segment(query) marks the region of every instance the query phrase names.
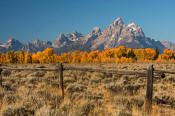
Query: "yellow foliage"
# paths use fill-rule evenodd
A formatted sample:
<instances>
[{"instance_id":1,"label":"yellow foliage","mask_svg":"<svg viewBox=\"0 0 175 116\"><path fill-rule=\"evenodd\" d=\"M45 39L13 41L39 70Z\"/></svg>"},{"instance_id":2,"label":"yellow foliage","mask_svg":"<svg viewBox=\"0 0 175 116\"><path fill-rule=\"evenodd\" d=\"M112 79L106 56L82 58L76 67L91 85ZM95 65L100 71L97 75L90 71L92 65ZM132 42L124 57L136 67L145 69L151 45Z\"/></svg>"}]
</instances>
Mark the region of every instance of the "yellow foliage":
<instances>
[{"instance_id":1,"label":"yellow foliage","mask_svg":"<svg viewBox=\"0 0 175 116\"><path fill-rule=\"evenodd\" d=\"M88 53L85 51L82 55L81 59L81 63L88 63Z\"/></svg>"},{"instance_id":2,"label":"yellow foliage","mask_svg":"<svg viewBox=\"0 0 175 116\"><path fill-rule=\"evenodd\" d=\"M25 59L23 51L21 50L17 52L17 55L18 63L23 64L24 62L24 57Z\"/></svg>"},{"instance_id":3,"label":"yellow foliage","mask_svg":"<svg viewBox=\"0 0 175 116\"><path fill-rule=\"evenodd\" d=\"M25 51L25 55L24 62L25 64L32 63L32 58L30 53L29 52L28 50L26 53Z\"/></svg>"},{"instance_id":4,"label":"yellow foliage","mask_svg":"<svg viewBox=\"0 0 175 116\"><path fill-rule=\"evenodd\" d=\"M5 60L6 58L6 63L17 63L17 56L14 51L8 51L6 54Z\"/></svg>"},{"instance_id":5,"label":"yellow foliage","mask_svg":"<svg viewBox=\"0 0 175 116\"><path fill-rule=\"evenodd\" d=\"M4 54L0 52L0 65L2 63L6 63Z\"/></svg>"},{"instance_id":6,"label":"yellow foliage","mask_svg":"<svg viewBox=\"0 0 175 116\"><path fill-rule=\"evenodd\" d=\"M175 51L165 49L162 54L160 54L158 53L158 49L149 48L141 49L133 49L127 48L124 46L119 46L121 47L111 49L105 48L105 50L101 52L97 50L96 51L86 52L82 52L78 50L77 50L73 52L63 53L60 55L55 54L53 48L46 48L43 52L39 51L36 53L29 53L28 51L24 53L22 52L24 51L13 52L15 51L9 51L5 54L4 54L0 52L0 63L21 63L19 64L26 63L125 63L144 62L175 62Z\"/></svg>"}]
</instances>

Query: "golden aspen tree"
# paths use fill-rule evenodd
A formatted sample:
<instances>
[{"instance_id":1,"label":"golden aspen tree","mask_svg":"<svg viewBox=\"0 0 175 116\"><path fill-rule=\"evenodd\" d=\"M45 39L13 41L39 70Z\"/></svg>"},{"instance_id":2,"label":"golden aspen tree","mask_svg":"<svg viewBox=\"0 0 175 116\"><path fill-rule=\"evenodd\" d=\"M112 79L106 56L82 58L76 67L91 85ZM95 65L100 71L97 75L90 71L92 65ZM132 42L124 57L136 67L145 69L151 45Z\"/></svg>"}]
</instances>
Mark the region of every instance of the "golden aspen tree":
<instances>
[{"instance_id":1,"label":"golden aspen tree","mask_svg":"<svg viewBox=\"0 0 175 116\"><path fill-rule=\"evenodd\" d=\"M72 56L70 52L66 53L62 53L60 57L60 62L65 63L71 63L72 61Z\"/></svg>"},{"instance_id":2,"label":"golden aspen tree","mask_svg":"<svg viewBox=\"0 0 175 116\"><path fill-rule=\"evenodd\" d=\"M44 63L43 62L43 55L41 51L38 51L36 54L40 64Z\"/></svg>"},{"instance_id":3,"label":"golden aspen tree","mask_svg":"<svg viewBox=\"0 0 175 116\"><path fill-rule=\"evenodd\" d=\"M118 58L125 57L126 57L126 47L125 46L121 46L117 48L117 56Z\"/></svg>"},{"instance_id":4,"label":"golden aspen tree","mask_svg":"<svg viewBox=\"0 0 175 116\"><path fill-rule=\"evenodd\" d=\"M18 63L23 64L24 62L24 52L21 50L17 52L17 55Z\"/></svg>"},{"instance_id":5,"label":"golden aspen tree","mask_svg":"<svg viewBox=\"0 0 175 116\"><path fill-rule=\"evenodd\" d=\"M91 51L88 55L88 60L90 63L97 62L98 62L98 57L99 51L97 50L95 51Z\"/></svg>"},{"instance_id":6,"label":"golden aspen tree","mask_svg":"<svg viewBox=\"0 0 175 116\"><path fill-rule=\"evenodd\" d=\"M40 63L38 57L36 53L32 53L31 57L32 55L32 63Z\"/></svg>"},{"instance_id":7,"label":"golden aspen tree","mask_svg":"<svg viewBox=\"0 0 175 116\"><path fill-rule=\"evenodd\" d=\"M144 61L145 53L145 49L136 49L135 48L134 53L136 56L136 60L139 62L143 62Z\"/></svg>"},{"instance_id":8,"label":"golden aspen tree","mask_svg":"<svg viewBox=\"0 0 175 116\"><path fill-rule=\"evenodd\" d=\"M156 54L156 50L152 48L146 48L145 50L144 59L147 60L153 61L155 58Z\"/></svg>"},{"instance_id":9,"label":"golden aspen tree","mask_svg":"<svg viewBox=\"0 0 175 116\"><path fill-rule=\"evenodd\" d=\"M81 63L88 63L88 53L85 51L82 55L81 59Z\"/></svg>"},{"instance_id":10,"label":"golden aspen tree","mask_svg":"<svg viewBox=\"0 0 175 116\"><path fill-rule=\"evenodd\" d=\"M0 64L5 63L4 60L4 54L0 52Z\"/></svg>"},{"instance_id":11,"label":"golden aspen tree","mask_svg":"<svg viewBox=\"0 0 175 116\"><path fill-rule=\"evenodd\" d=\"M80 63L80 52L81 51L77 50L73 52L72 53L72 63Z\"/></svg>"},{"instance_id":12,"label":"golden aspen tree","mask_svg":"<svg viewBox=\"0 0 175 116\"><path fill-rule=\"evenodd\" d=\"M9 63L17 63L17 58L15 53L12 49L12 51L8 51L6 54L6 62Z\"/></svg>"},{"instance_id":13,"label":"golden aspen tree","mask_svg":"<svg viewBox=\"0 0 175 116\"><path fill-rule=\"evenodd\" d=\"M114 57L114 53L112 49L107 49L107 47L103 53L105 57L110 58Z\"/></svg>"},{"instance_id":14,"label":"golden aspen tree","mask_svg":"<svg viewBox=\"0 0 175 116\"><path fill-rule=\"evenodd\" d=\"M6 62L8 63L12 63L12 59L10 51L7 51L6 56Z\"/></svg>"},{"instance_id":15,"label":"golden aspen tree","mask_svg":"<svg viewBox=\"0 0 175 116\"><path fill-rule=\"evenodd\" d=\"M53 60L53 55L54 53L53 48L47 48L42 52L43 56L43 61L44 59L43 63L53 63L54 59Z\"/></svg>"},{"instance_id":16,"label":"golden aspen tree","mask_svg":"<svg viewBox=\"0 0 175 116\"><path fill-rule=\"evenodd\" d=\"M129 58L135 58L136 55L135 54L133 50L134 49L129 49L131 48L127 49L126 53L126 57Z\"/></svg>"},{"instance_id":17,"label":"golden aspen tree","mask_svg":"<svg viewBox=\"0 0 175 116\"><path fill-rule=\"evenodd\" d=\"M155 61L160 63L161 61L161 63L164 62L165 62L164 55L165 54L160 54L157 59L157 60Z\"/></svg>"},{"instance_id":18,"label":"golden aspen tree","mask_svg":"<svg viewBox=\"0 0 175 116\"><path fill-rule=\"evenodd\" d=\"M61 60L60 56L59 56L55 54L53 55L54 59L54 63L60 63L60 58Z\"/></svg>"},{"instance_id":19,"label":"golden aspen tree","mask_svg":"<svg viewBox=\"0 0 175 116\"><path fill-rule=\"evenodd\" d=\"M55 63L61 63L61 56L59 56L55 54L54 53Z\"/></svg>"},{"instance_id":20,"label":"golden aspen tree","mask_svg":"<svg viewBox=\"0 0 175 116\"><path fill-rule=\"evenodd\" d=\"M26 63L73 63L119 63L148 62L175 62L175 51L171 50L165 49L162 54L159 54L158 48L154 49L152 48L138 49L134 49L128 48L128 49L124 46L119 46L118 48L108 49L110 48L105 48L105 50L101 52L97 50L96 51L92 51L88 53L87 51L82 52L78 50L77 50L73 52L63 53L60 55L54 54L54 52L53 48L46 48L43 52L39 51L36 53L29 53L28 51L24 53L23 51L19 51L15 52L13 51L9 51L5 54L4 54L0 52L0 63L21 63L19 64Z\"/></svg>"},{"instance_id":21,"label":"golden aspen tree","mask_svg":"<svg viewBox=\"0 0 175 116\"><path fill-rule=\"evenodd\" d=\"M25 64L32 63L32 58L30 53L29 52L28 50L26 53L25 51L25 55L24 62Z\"/></svg>"},{"instance_id":22,"label":"golden aspen tree","mask_svg":"<svg viewBox=\"0 0 175 116\"><path fill-rule=\"evenodd\" d=\"M173 51L171 50L165 49L163 52L164 58L165 60L169 60L173 58L175 58L175 55Z\"/></svg>"}]
</instances>

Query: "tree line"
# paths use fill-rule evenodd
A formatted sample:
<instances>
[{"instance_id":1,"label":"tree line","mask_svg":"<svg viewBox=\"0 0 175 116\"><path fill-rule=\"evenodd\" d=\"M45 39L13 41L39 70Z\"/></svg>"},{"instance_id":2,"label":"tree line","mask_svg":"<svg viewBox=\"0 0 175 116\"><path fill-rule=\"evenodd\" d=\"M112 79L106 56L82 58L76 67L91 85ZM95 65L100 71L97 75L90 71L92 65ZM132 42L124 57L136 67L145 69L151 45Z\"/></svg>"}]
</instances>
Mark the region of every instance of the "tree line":
<instances>
[{"instance_id":1,"label":"tree line","mask_svg":"<svg viewBox=\"0 0 175 116\"><path fill-rule=\"evenodd\" d=\"M21 64L34 63L79 63L126 63L145 62L175 62L175 51L165 49L162 54L159 54L159 50L157 48L133 49L127 48L123 46L119 46L121 47L110 49L106 48L105 50L100 52L101 51L95 50L97 51L92 51L88 52L84 51L84 52L77 50L73 52L63 53L60 55L55 54L53 48L46 48L43 52L39 51L36 53L24 52L20 50L21 51L9 51L5 53L1 53L0 51L0 63L17 63Z\"/></svg>"}]
</instances>

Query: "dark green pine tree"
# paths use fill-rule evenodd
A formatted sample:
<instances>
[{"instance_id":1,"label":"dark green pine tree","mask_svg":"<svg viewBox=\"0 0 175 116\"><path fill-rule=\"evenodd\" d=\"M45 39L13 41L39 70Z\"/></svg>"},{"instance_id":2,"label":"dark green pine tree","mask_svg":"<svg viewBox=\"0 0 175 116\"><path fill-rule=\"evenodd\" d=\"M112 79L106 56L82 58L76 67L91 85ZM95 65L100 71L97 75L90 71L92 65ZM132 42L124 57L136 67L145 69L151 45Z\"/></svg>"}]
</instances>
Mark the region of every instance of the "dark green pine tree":
<instances>
[{"instance_id":1,"label":"dark green pine tree","mask_svg":"<svg viewBox=\"0 0 175 116\"><path fill-rule=\"evenodd\" d=\"M156 54L154 58L155 61L157 59L159 55L159 50L157 46L155 49L156 50Z\"/></svg>"}]
</instances>

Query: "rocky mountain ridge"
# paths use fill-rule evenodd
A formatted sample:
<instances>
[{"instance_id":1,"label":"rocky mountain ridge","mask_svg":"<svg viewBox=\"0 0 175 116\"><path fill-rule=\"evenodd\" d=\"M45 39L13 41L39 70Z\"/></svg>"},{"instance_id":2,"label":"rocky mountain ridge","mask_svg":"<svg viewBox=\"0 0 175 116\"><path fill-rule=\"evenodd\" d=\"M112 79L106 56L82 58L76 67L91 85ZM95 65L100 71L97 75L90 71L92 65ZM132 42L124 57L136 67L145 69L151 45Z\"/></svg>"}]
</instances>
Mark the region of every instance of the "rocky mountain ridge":
<instances>
[{"instance_id":1,"label":"rocky mountain ridge","mask_svg":"<svg viewBox=\"0 0 175 116\"><path fill-rule=\"evenodd\" d=\"M43 42L45 41L36 40L32 43L28 42L24 44L13 38L10 38L7 42L0 44L0 50L1 52L5 52L9 50L16 50L14 51L20 50L33 52L42 51L46 48L54 48L54 51L59 54L65 52L71 52L75 50L88 51L94 50L98 50L102 51L106 48L114 48L122 45L127 47L128 48L154 48L158 47L161 53L165 48L173 49L174 51L175 45L171 44L167 42L162 42L146 37L141 27L140 27L133 22L132 22L127 25L125 25L120 17L119 16L116 20L105 29L103 31L98 27L94 27L91 32L87 35L84 35L78 32L74 31L70 33L64 34L65 33L60 33L60 34L56 40L52 41L53 42L49 41Z\"/></svg>"},{"instance_id":2,"label":"rocky mountain ridge","mask_svg":"<svg viewBox=\"0 0 175 116\"><path fill-rule=\"evenodd\" d=\"M170 49L174 51L175 51L175 43L174 43L167 41L162 41L161 43L168 49Z\"/></svg>"}]
</instances>

